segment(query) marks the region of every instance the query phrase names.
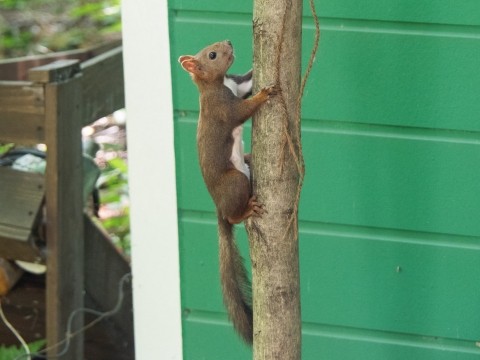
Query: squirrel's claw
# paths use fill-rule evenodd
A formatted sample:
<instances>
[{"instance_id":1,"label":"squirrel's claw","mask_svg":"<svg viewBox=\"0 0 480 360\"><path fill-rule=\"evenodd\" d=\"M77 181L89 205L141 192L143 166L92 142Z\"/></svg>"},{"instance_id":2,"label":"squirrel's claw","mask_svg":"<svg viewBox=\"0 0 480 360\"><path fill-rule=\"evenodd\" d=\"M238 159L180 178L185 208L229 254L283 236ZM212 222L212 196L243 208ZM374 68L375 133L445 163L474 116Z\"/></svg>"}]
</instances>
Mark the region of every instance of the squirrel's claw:
<instances>
[{"instance_id":1,"label":"squirrel's claw","mask_svg":"<svg viewBox=\"0 0 480 360\"><path fill-rule=\"evenodd\" d=\"M281 92L281 91L280 87L275 84L271 84L269 85L264 87L262 90L266 92L269 96L269 97L274 96Z\"/></svg>"}]
</instances>

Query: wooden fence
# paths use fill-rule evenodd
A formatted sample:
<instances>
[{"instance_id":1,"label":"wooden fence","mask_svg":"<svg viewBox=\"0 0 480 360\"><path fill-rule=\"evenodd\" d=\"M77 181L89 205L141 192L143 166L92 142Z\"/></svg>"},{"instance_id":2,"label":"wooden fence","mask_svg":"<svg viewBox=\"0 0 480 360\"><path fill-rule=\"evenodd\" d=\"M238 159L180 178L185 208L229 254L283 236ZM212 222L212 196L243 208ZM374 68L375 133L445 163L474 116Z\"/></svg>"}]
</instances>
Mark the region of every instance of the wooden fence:
<instances>
[{"instance_id":1,"label":"wooden fence","mask_svg":"<svg viewBox=\"0 0 480 360\"><path fill-rule=\"evenodd\" d=\"M106 235L99 230L83 212L82 183L82 155L81 128L97 119L124 107L124 91L122 49L110 45L92 50L69 52L46 57L11 60L0 62L0 142L11 142L24 145L43 143L47 145L47 165L44 181L37 178L35 185L45 193L46 221L46 254L44 261L31 240L26 227L22 236L12 236L19 227L5 216L0 221L0 257L43 261L47 264L46 287L46 327L47 347L56 344L64 339L68 320L72 312L83 307L85 291L101 311L110 310L115 304L119 281L124 274L130 272L129 264L110 244ZM131 295L129 286L121 312L114 317L114 321L124 332L123 342L127 339L133 347L133 329ZM23 198L26 190L19 185L10 183L11 189L0 193L0 213L8 214L15 200ZM61 359L84 359L84 343L81 334L72 339L68 354ZM84 324L82 316L76 316L73 329L79 329ZM48 350L48 358L58 355L62 347ZM37 217L37 210L29 209L26 217ZM0 177L0 187L5 177ZM15 251L6 251L14 246ZM10 203L5 202L8 195Z\"/></svg>"}]
</instances>

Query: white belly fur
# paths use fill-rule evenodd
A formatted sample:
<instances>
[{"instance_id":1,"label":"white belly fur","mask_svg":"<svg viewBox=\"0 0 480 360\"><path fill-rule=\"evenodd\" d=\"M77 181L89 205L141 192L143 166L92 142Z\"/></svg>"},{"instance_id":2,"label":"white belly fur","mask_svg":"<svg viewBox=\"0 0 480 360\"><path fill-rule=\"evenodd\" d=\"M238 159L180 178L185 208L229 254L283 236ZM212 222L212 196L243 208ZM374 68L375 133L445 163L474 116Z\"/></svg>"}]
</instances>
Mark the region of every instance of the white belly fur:
<instances>
[{"instance_id":1,"label":"white belly fur","mask_svg":"<svg viewBox=\"0 0 480 360\"><path fill-rule=\"evenodd\" d=\"M232 152L230 159L235 168L246 175L249 180L250 178L250 170L248 166L244 160L244 153L243 130L243 126L237 126L232 132L233 141ZM244 84L240 86L231 79L224 77L224 85L231 89L235 96L240 96L239 91L242 95L241 96L245 95L251 88L251 80L246 85Z\"/></svg>"},{"instance_id":2,"label":"white belly fur","mask_svg":"<svg viewBox=\"0 0 480 360\"><path fill-rule=\"evenodd\" d=\"M243 130L243 126L237 126L232 132L233 141L232 152L230 160L236 169L240 171L246 175L249 180L250 178L250 170L248 166L244 160L244 153Z\"/></svg>"}]
</instances>

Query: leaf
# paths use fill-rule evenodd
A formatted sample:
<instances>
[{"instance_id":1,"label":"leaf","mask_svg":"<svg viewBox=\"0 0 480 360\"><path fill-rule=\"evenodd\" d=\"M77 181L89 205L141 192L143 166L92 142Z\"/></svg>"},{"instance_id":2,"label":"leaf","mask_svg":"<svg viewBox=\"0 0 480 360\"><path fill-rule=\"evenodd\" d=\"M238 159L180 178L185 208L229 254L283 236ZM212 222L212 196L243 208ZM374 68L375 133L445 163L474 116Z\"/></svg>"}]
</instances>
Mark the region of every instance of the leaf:
<instances>
[{"instance_id":1,"label":"leaf","mask_svg":"<svg viewBox=\"0 0 480 360\"><path fill-rule=\"evenodd\" d=\"M122 173L126 174L128 169L128 168L127 164L125 160L119 157L118 157L108 160L108 163L112 168L120 170Z\"/></svg>"},{"instance_id":2,"label":"leaf","mask_svg":"<svg viewBox=\"0 0 480 360\"><path fill-rule=\"evenodd\" d=\"M6 143L8 144L0 144L0 155L1 155L7 152L13 148L14 148L15 144L11 143Z\"/></svg>"},{"instance_id":3,"label":"leaf","mask_svg":"<svg viewBox=\"0 0 480 360\"><path fill-rule=\"evenodd\" d=\"M16 345L10 346L0 345L0 360L10 360L14 359L19 356L25 354L23 347L19 346L14 346ZM39 352L45 345L46 341L42 339L28 344L29 349L31 354Z\"/></svg>"}]
</instances>

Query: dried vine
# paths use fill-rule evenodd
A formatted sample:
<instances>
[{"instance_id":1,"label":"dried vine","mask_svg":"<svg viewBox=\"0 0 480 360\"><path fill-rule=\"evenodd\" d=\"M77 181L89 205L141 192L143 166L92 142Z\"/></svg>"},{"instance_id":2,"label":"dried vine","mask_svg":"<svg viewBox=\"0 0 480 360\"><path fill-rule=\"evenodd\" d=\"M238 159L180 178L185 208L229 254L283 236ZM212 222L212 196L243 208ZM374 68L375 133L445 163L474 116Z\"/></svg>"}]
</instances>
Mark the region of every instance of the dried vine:
<instances>
[{"instance_id":1,"label":"dried vine","mask_svg":"<svg viewBox=\"0 0 480 360\"><path fill-rule=\"evenodd\" d=\"M306 84L312 70L318 49L320 37L320 28L318 16L315 7L314 0L310 0L309 2L315 26L315 35L314 42L307 67L304 76L303 76L297 101L296 109L295 134L297 142L297 148L296 152L288 127L289 123L286 101L282 92L280 92L280 101L286 115L284 125L284 140L282 146L282 151L280 168L283 172L283 165L285 161L285 149L287 145L290 153L295 161L299 177L294 205L294 210L289 220L284 236L286 237L290 228L293 224L297 227L297 216L301 190L304 181L305 169L303 153L301 143L301 104ZM280 36L280 41L276 67L276 82L281 90L280 63L280 57L283 47L284 30L287 13L292 4L290 1L285 8L284 11Z\"/></svg>"}]
</instances>

